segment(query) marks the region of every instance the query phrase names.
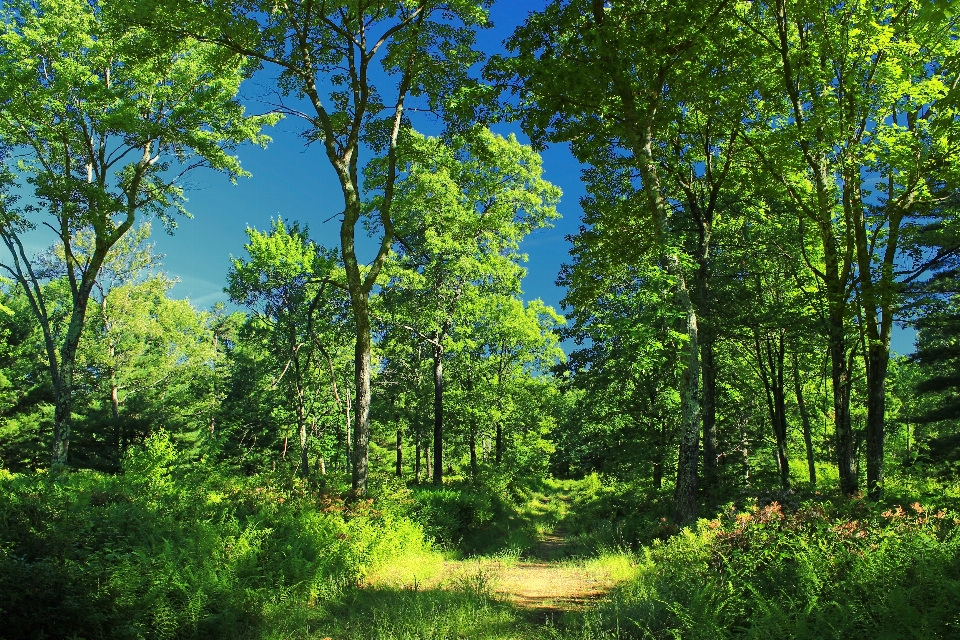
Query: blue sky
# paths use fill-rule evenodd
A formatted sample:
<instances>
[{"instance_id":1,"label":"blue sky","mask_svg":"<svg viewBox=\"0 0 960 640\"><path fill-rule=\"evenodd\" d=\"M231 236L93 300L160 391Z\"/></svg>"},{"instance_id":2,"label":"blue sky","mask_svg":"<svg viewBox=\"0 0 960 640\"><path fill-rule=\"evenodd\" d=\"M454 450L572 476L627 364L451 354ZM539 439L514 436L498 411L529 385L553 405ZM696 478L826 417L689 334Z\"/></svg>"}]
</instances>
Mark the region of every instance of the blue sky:
<instances>
[{"instance_id":1,"label":"blue sky","mask_svg":"<svg viewBox=\"0 0 960 640\"><path fill-rule=\"evenodd\" d=\"M179 281L172 295L189 298L196 307L207 308L227 298L223 289L231 255L242 256L247 226L264 230L276 216L307 224L315 241L328 246L337 246L340 226L335 216L342 208L342 196L335 176L319 144L307 148L299 135L303 125L294 119L286 119L268 132L274 140L267 149L246 146L237 152L245 169L253 175L232 185L224 177L210 172L195 173L188 182L187 207L195 218L181 221L173 237L155 227L154 236L158 251L164 254L164 269ZM544 177L564 191L559 210L562 216L551 229L539 230L525 240L521 249L530 255L523 287L525 299L539 298L558 309L565 292L554 284L561 266L569 257L566 236L577 233L582 212L578 201L585 192L580 179L580 166L565 145L555 145L543 152ZM491 10L494 28L479 33L478 46L488 54L502 51L501 42L533 11L541 10L547 3L541 0L500 0ZM249 81L242 90L250 112L266 112L267 106L258 98L270 88L269 68ZM901 353L913 351L913 330L895 329L893 349ZM500 125L495 130L501 134L516 133L520 140L525 140L518 125ZM428 133L431 123L414 123Z\"/></svg>"}]
</instances>

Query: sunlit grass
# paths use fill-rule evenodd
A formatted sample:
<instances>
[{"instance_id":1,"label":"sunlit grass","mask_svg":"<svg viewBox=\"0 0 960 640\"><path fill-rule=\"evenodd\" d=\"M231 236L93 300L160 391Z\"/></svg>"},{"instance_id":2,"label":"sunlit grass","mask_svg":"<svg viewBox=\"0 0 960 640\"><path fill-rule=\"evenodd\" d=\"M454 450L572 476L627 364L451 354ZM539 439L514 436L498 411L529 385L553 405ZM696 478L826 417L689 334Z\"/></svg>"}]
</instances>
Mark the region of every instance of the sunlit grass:
<instances>
[{"instance_id":1,"label":"sunlit grass","mask_svg":"<svg viewBox=\"0 0 960 640\"><path fill-rule=\"evenodd\" d=\"M445 553L430 549L423 549L409 552L401 556L396 556L370 569L367 574L365 581L367 585L379 588L414 589L421 585L434 584L439 582L444 571L446 563L453 554Z\"/></svg>"},{"instance_id":2,"label":"sunlit grass","mask_svg":"<svg viewBox=\"0 0 960 640\"><path fill-rule=\"evenodd\" d=\"M608 552L596 557L577 560L588 573L605 576L611 583L619 583L634 579L639 573L637 556L627 552Z\"/></svg>"}]
</instances>

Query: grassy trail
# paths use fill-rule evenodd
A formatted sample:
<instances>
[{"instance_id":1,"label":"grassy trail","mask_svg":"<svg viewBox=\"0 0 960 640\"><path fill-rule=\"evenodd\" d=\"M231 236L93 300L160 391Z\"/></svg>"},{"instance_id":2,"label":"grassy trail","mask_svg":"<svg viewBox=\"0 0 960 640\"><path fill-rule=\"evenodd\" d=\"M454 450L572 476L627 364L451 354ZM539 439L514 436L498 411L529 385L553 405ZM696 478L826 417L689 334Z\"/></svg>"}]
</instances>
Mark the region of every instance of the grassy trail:
<instances>
[{"instance_id":1,"label":"grassy trail","mask_svg":"<svg viewBox=\"0 0 960 640\"><path fill-rule=\"evenodd\" d=\"M531 530L537 531L537 539L526 551L458 559L437 555L405 558L368 576L364 584L354 591L332 619L320 625L320 638L342 639L363 638L383 640L446 639L521 640L566 637L563 629L578 619L617 585L634 575L633 559L624 555L579 557L577 544L567 537L562 518L568 511L573 487L561 485L534 496L524 513Z\"/></svg>"},{"instance_id":2,"label":"grassy trail","mask_svg":"<svg viewBox=\"0 0 960 640\"><path fill-rule=\"evenodd\" d=\"M494 589L496 593L521 609L531 611L536 619L547 620L565 612L582 611L588 608L592 602L605 596L623 578L607 563L575 558L563 524L559 523L555 528L542 534L536 545L520 560L502 568ZM560 496L561 500L570 499L566 496Z\"/></svg>"}]
</instances>

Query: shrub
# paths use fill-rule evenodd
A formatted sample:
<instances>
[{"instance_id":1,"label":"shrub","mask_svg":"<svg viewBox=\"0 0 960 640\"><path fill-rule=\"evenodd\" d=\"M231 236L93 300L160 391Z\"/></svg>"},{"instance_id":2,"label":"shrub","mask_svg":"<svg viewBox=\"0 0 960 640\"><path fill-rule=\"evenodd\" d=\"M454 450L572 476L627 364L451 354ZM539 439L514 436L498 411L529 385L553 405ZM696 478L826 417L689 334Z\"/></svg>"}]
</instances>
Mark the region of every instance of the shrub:
<instances>
[{"instance_id":1,"label":"shrub","mask_svg":"<svg viewBox=\"0 0 960 640\"><path fill-rule=\"evenodd\" d=\"M179 459L168 439L160 433L128 457L121 477L87 471L9 475L0 478L0 614L3 618L5 639L41 637L132 638L258 637L263 629L322 614L322 607L378 563L425 543L421 527L397 514L395 506L383 508L371 500L351 504L308 488L303 482L260 476L245 478L222 473L215 465Z\"/></svg>"},{"instance_id":2,"label":"shrub","mask_svg":"<svg viewBox=\"0 0 960 640\"><path fill-rule=\"evenodd\" d=\"M671 638L773 637L788 638L909 637L955 637L960 595L960 519L945 510L932 511L918 503L880 510L858 502L835 508L828 503L805 503L797 512L788 512L775 502L763 507L755 505L745 511L730 509L719 519L700 522L696 530L686 530L663 544L657 542L642 552L640 577L620 592L614 605L636 637Z\"/></svg>"}]
</instances>

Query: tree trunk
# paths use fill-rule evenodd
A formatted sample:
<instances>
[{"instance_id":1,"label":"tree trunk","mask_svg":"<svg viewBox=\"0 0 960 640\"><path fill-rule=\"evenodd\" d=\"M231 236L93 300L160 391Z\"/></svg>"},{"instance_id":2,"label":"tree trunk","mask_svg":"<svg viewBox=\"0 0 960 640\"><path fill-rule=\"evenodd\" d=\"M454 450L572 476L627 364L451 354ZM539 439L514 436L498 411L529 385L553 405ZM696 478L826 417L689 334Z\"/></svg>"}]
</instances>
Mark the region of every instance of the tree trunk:
<instances>
[{"instance_id":1,"label":"tree trunk","mask_svg":"<svg viewBox=\"0 0 960 640\"><path fill-rule=\"evenodd\" d=\"M352 440L351 400L349 392L345 396L345 442L345 468L351 471L353 467L352 448L351 444Z\"/></svg>"},{"instance_id":2,"label":"tree trunk","mask_svg":"<svg viewBox=\"0 0 960 640\"><path fill-rule=\"evenodd\" d=\"M430 446L429 441L424 443L425 478L423 479L428 482L431 477L431 473L432 469L431 465Z\"/></svg>"},{"instance_id":3,"label":"tree trunk","mask_svg":"<svg viewBox=\"0 0 960 640\"><path fill-rule=\"evenodd\" d=\"M352 489L357 496L366 494L368 479L368 454L369 450L371 389L370 384L372 346L369 319L368 297L365 293L362 299L353 302L354 313L357 329L355 352L355 371L356 399L353 409L353 460Z\"/></svg>"},{"instance_id":4,"label":"tree trunk","mask_svg":"<svg viewBox=\"0 0 960 640\"><path fill-rule=\"evenodd\" d=\"M831 369L833 384L833 397L836 449L841 491L850 496L857 492L859 484L854 462L854 445L849 402L851 386L850 373L842 323L831 327L830 348Z\"/></svg>"},{"instance_id":5,"label":"tree trunk","mask_svg":"<svg viewBox=\"0 0 960 640\"><path fill-rule=\"evenodd\" d=\"M307 429L305 420L300 422L299 427L300 457L301 477L306 478L309 474L309 465L307 441Z\"/></svg>"},{"instance_id":6,"label":"tree trunk","mask_svg":"<svg viewBox=\"0 0 960 640\"><path fill-rule=\"evenodd\" d=\"M656 451L655 455L656 459L653 465L653 481L655 489L661 489L663 480L665 463L667 458L668 430L668 417L662 416L660 422ZM651 406L655 393L651 391Z\"/></svg>"},{"instance_id":7,"label":"tree trunk","mask_svg":"<svg viewBox=\"0 0 960 640\"><path fill-rule=\"evenodd\" d=\"M396 475L398 478L402 477L402 462L403 458L402 451L402 430L398 428L396 432Z\"/></svg>"},{"instance_id":8,"label":"tree trunk","mask_svg":"<svg viewBox=\"0 0 960 640\"><path fill-rule=\"evenodd\" d=\"M495 463L499 466L502 462L504 450L504 443L502 425L498 422L496 425L495 457Z\"/></svg>"},{"instance_id":9,"label":"tree trunk","mask_svg":"<svg viewBox=\"0 0 960 640\"><path fill-rule=\"evenodd\" d=\"M421 453L420 438L418 433L415 440L415 461L414 465L415 483L419 485L421 480Z\"/></svg>"},{"instance_id":10,"label":"tree trunk","mask_svg":"<svg viewBox=\"0 0 960 640\"><path fill-rule=\"evenodd\" d=\"M681 378L681 411L682 415L677 477L674 498L674 519L680 526L689 525L696 521L697 513L697 493L700 423L699 400L699 364L698 321L696 311L691 301L682 276L680 276L678 294L681 304L686 310L685 330L688 337L688 342L685 348L686 365ZM674 274L679 275L679 265L675 266Z\"/></svg>"},{"instance_id":11,"label":"tree trunk","mask_svg":"<svg viewBox=\"0 0 960 640\"><path fill-rule=\"evenodd\" d=\"M783 488L789 488L790 482L789 459L787 445L787 435L788 427L786 414L785 389L785 346L783 333L782 329L777 336L776 344L772 345L768 342L768 351L771 368L773 387L773 393L777 432L778 455L780 464L781 484Z\"/></svg>"},{"instance_id":12,"label":"tree trunk","mask_svg":"<svg viewBox=\"0 0 960 640\"><path fill-rule=\"evenodd\" d=\"M787 448L787 428L785 404L784 373L785 350L782 329L774 339L768 335L761 340L759 330L755 330L755 347L760 376L764 389L771 427L775 437L777 462L782 488L788 488L790 484L789 463Z\"/></svg>"},{"instance_id":13,"label":"tree trunk","mask_svg":"<svg viewBox=\"0 0 960 640\"><path fill-rule=\"evenodd\" d=\"M54 430L52 459L54 464L64 465L68 459L70 435L71 435L72 382L62 377L57 384L53 384L54 398ZM67 377L72 378L72 367L69 367L66 373Z\"/></svg>"},{"instance_id":14,"label":"tree trunk","mask_svg":"<svg viewBox=\"0 0 960 640\"><path fill-rule=\"evenodd\" d=\"M896 299L897 284L895 272L897 265L900 230L905 211L912 207L913 197L894 198L889 193L887 235L878 278L876 282L872 273L874 250L868 236L864 210L861 175L848 175L844 194L851 216L855 221L858 269L861 275L862 310L865 321L863 327L868 343L866 351L867 414L866 437L867 487L870 499L880 500L883 487L885 408L885 384L888 369L893 316Z\"/></svg>"},{"instance_id":15,"label":"tree trunk","mask_svg":"<svg viewBox=\"0 0 960 640\"><path fill-rule=\"evenodd\" d=\"M809 481L812 485L816 485L816 470L814 456L814 451L812 441L812 429L809 414L803 394L803 385L801 380L797 355L795 353L793 357L793 373L796 398L801 419L807 459Z\"/></svg>"},{"instance_id":16,"label":"tree trunk","mask_svg":"<svg viewBox=\"0 0 960 640\"><path fill-rule=\"evenodd\" d=\"M704 477L705 483L709 488L717 483L717 464L718 460L716 420L716 382L717 378L714 353L713 336L707 333L707 339L702 343L701 348L703 411L703 421Z\"/></svg>"},{"instance_id":17,"label":"tree trunk","mask_svg":"<svg viewBox=\"0 0 960 640\"><path fill-rule=\"evenodd\" d=\"M84 324L86 310L95 280L92 275L81 281L74 296L74 305L60 354L59 373L55 376L53 385L54 397L54 431L52 460L54 464L67 464L72 421L72 405L73 377L77 351ZM87 274L97 274L102 264L106 249L101 254L97 251L87 266ZM67 267L72 270L72 264Z\"/></svg>"},{"instance_id":18,"label":"tree trunk","mask_svg":"<svg viewBox=\"0 0 960 640\"><path fill-rule=\"evenodd\" d=\"M307 478L309 474L308 441L307 416L305 402L303 384L303 378L298 355L294 351L293 358L294 370L293 374L294 378L294 389L296 396L296 410L298 431L300 448L300 473L302 478ZM291 347L295 350L296 341L294 336L291 335Z\"/></svg>"},{"instance_id":19,"label":"tree trunk","mask_svg":"<svg viewBox=\"0 0 960 640\"><path fill-rule=\"evenodd\" d=\"M434 457L433 466L434 473L433 480L434 484L441 486L443 479L443 376L442 349L439 345L439 337L436 333L434 337L437 342L434 346L433 351L434 410L433 453Z\"/></svg>"},{"instance_id":20,"label":"tree trunk","mask_svg":"<svg viewBox=\"0 0 960 640\"><path fill-rule=\"evenodd\" d=\"M867 410L866 443L867 485L870 498L876 500L881 497L883 481L884 451L885 395L885 384L889 359L889 342L881 344L872 344L868 347L867 376Z\"/></svg>"},{"instance_id":21,"label":"tree trunk","mask_svg":"<svg viewBox=\"0 0 960 640\"><path fill-rule=\"evenodd\" d=\"M478 465L477 458L476 433L475 425L471 424L470 431L469 445L470 451L471 478L475 479L477 475L477 469Z\"/></svg>"},{"instance_id":22,"label":"tree trunk","mask_svg":"<svg viewBox=\"0 0 960 640\"><path fill-rule=\"evenodd\" d=\"M705 486L711 488L716 484L718 462L716 420L716 365L714 353L715 333L712 327L711 309L712 295L710 288L710 251L715 198L712 198L705 208L700 206L692 192L688 197L688 207L694 215L698 227L697 313L702 392L703 464Z\"/></svg>"},{"instance_id":23,"label":"tree trunk","mask_svg":"<svg viewBox=\"0 0 960 640\"><path fill-rule=\"evenodd\" d=\"M774 387L774 397L777 432L776 436L777 444L779 465L781 480L781 486L785 489L790 487L790 480L789 457L787 445L787 427L785 405L785 394L783 384L782 368L778 372L778 380Z\"/></svg>"}]
</instances>

